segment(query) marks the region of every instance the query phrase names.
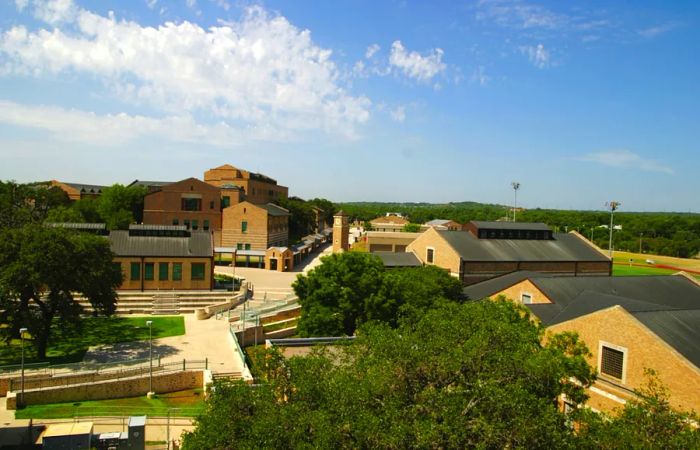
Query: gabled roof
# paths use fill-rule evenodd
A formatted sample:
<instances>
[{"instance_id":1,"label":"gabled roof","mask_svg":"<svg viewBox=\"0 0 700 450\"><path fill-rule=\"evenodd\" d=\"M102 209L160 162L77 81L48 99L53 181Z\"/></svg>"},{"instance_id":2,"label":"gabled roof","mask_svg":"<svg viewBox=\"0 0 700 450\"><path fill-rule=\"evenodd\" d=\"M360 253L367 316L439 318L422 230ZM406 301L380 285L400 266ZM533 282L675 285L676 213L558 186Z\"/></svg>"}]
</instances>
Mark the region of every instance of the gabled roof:
<instances>
[{"instance_id":1,"label":"gabled roof","mask_svg":"<svg viewBox=\"0 0 700 450\"><path fill-rule=\"evenodd\" d=\"M536 272L528 271L515 271L468 286L462 290L468 300L477 300L489 297L498 293L527 279L535 277L545 277L549 275Z\"/></svg>"},{"instance_id":2,"label":"gabled roof","mask_svg":"<svg viewBox=\"0 0 700 450\"><path fill-rule=\"evenodd\" d=\"M391 215L393 216L384 216L373 219L370 222L373 224L389 224L404 225L409 223L408 220L402 217Z\"/></svg>"},{"instance_id":3,"label":"gabled roof","mask_svg":"<svg viewBox=\"0 0 700 450\"><path fill-rule=\"evenodd\" d=\"M385 267L419 267L423 265L413 252L374 252L373 254L379 257L382 261Z\"/></svg>"},{"instance_id":4,"label":"gabled roof","mask_svg":"<svg viewBox=\"0 0 700 450\"><path fill-rule=\"evenodd\" d=\"M266 203L268 204L255 205L259 207L266 210L269 215L276 216L291 216L290 212L286 209L272 203Z\"/></svg>"},{"instance_id":5,"label":"gabled roof","mask_svg":"<svg viewBox=\"0 0 700 450\"><path fill-rule=\"evenodd\" d=\"M155 181L139 180L137 179L130 183L127 187L135 186L152 187L160 187L174 183L171 181Z\"/></svg>"},{"instance_id":6,"label":"gabled roof","mask_svg":"<svg viewBox=\"0 0 700 450\"><path fill-rule=\"evenodd\" d=\"M88 193L101 193L103 189L107 188L108 186L77 183L62 182L62 183L71 187L81 192Z\"/></svg>"},{"instance_id":7,"label":"gabled roof","mask_svg":"<svg viewBox=\"0 0 700 450\"><path fill-rule=\"evenodd\" d=\"M430 226L442 226L455 221L443 219L434 219L432 220L427 222L423 225Z\"/></svg>"},{"instance_id":8,"label":"gabled roof","mask_svg":"<svg viewBox=\"0 0 700 450\"><path fill-rule=\"evenodd\" d=\"M554 233L551 240L488 239L478 239L472 233L461 231L455 231L435 230L455 251L463 261L485 262L492 261L504 262L531 261L543 262L610 261L607 257L596 250L574 234L568 233Z\"/></svg>"},{"instance_id":9,"label":"gabled roof","mask_svg":"<svg viewBox=\"0 0 700 450\"><path fill-rule=\"evenodd\" d=\"M109 238L112 251L118 256L152 256L175 257L211 257L213 254L213 248L211 234L205 231L192 231L189 237L140 236L130 236L128 231L122 230L110 232Z\"/></svg>"}]
</instances>

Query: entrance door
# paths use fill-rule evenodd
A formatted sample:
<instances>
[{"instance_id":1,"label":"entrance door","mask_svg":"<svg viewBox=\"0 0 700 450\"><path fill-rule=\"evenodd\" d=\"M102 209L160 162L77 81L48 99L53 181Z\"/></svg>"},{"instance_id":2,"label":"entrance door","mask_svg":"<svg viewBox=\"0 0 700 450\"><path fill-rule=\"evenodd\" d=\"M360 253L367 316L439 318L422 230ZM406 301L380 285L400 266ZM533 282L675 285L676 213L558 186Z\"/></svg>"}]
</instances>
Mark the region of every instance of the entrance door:
<instances>
[{"instance_id":1,"label":"entrance door","mask_svg":"<svg viewBox=\"0 0 700 450\"><path fill-rule=\"evenodd\" d=\"M276 258L271 258L270 261L270 270L277 271L278 261Z\"/></svg>"}]
</instances>

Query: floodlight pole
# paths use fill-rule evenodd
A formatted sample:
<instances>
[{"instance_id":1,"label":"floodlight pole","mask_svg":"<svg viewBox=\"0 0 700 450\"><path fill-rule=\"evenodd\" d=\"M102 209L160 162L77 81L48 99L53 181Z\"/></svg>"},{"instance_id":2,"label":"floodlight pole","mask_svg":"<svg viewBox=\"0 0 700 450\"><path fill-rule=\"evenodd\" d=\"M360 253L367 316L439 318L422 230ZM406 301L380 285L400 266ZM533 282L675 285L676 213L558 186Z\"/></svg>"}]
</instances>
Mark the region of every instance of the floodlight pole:
<instances>
[{"instance_id":1,"label":"floodlight pole","mask_svg":"<svg viewBox=\"0 0 700 450\"><path fill-rule=\"evenodd\" d=\"M517 192L520 187L520 183L515 181L511 183L511 184L514 190L514 196L513 217L513 222L517 221L516 220L517 199Z\"/></svg>"},{"instance_id":2,"label":"floodlight pole","mask_svg":"<svg viewBox=\"0 0 700 450\"><path fill-rule=\"evenodd\" d=\"M153 369L152 346L152 321L148 320L146 324L149 330L149 390L147 395L149 398L154 395L153 388Z\"/></svg>"},{"instance_id":3,"label":"floodlight pole","mask_svg":"<svg viewBox=\"0 0 700 450\"><path fill-rule=\"evenodd\" d=\"M612 201L606 204L610 210L611 214L610 222L609 237L609 256L612 262L613 254L613 249L612 244L613 240L614 214L615 210L621 205L622 202Z\"/></svg>"},{"instance_id":4,"label":"floodlight pole","mask_svg":"<svg viewBox=\"0 0 700 450\"><path fill-rule=\"evenodd\" d=\"M20 331L21 347L21 388L20 405L24 406L25 377L24 372L25 357L24 344L24 334L29 330L26 328L20 328L19 333Z\"/></svg>"}]
</instances>

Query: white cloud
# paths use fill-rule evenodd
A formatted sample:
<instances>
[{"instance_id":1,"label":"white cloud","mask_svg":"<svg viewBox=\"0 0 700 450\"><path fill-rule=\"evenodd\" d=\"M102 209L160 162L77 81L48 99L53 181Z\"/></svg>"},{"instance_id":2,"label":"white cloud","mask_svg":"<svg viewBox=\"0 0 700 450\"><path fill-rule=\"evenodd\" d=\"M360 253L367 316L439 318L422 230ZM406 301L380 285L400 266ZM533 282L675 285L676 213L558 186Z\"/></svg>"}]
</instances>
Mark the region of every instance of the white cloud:
<instances>
[{"instance_id":1,"label":"white cloud","mask_svg":"<svg viewBox=\"0 0 700 450\"><path fill-rule=\"evenodd\" d=\"M88 75L103 81L112 94L123 100L151 106L168 115L190 114L244 129L261 128L285 131L324 130L349 136L356 135L356 127L369 119L370 100L363 96L351 96L340 84L340 73L331 58L332 52L315 45L308 30L300 30L280 16L275 16L258 7L248 9L241 20L206 29L189 22L176 23L168 22L155 28L143 26L135 22L115 19L113 13L106 17L73 6L69 1L62 0L35 7L36 15L51 24L73 19L66 30L59 27L31 32L22 26L15 26L0 36L0 54L12 72L55 77L75 73Z\"/></svg>"},{"instance_id":2,"label":"white cloud","mask_svg":"<svg viewBox=\"0 0 700 450\"><path fill-rule=\"evenodd\" d=\"M486 86L490 82L491 78L487 75L486 75L484 66L479 66L477 70L475 70L471 77L471 81L478 84L482 86Z\"/></svg>"},{"instance_id":3,"label":"white cloud","mask_svg":"<svg viewBox=\"0 0 700 450\"><path fill-rule=\"evenodd\" d=\"M422 81L428 81L438 74L444 71L447 66L442 62L443 50L439 48L434 49L430 54L424 56L415 51L407 52L401 42L397 40L393 42L389 60L389 64L399 69L406 76Z\"/></svg>"},{"instance_id":4,"label":"white cloud","mask_svg":"<svg viewBox=\"0 0 700 450\"><path fill-rule=\"evenodd\" d=\"M403 106L399 106L390 112L391 118L395 121L400 123L404 122L406 118L405 107Z\"/></svg>"},{"instance_id":5,"label":"white cloud","mask_svg":"<svg viewBox=\"0 0 700 450\"><path fill-rule=\"evenodd\" d=\"M672 168L654 160L644 158L639 155L628 150L612 150L608 151L591 153L575 159L582 161L592 162L611 167L636 169L646 171L658 172L670 174L675 174Z\"/></svg>"},{"instance_id":6,"label":"white cloud","mask_svg":"<svg viewBox=\"0 0 700 450\"><path fill-rule=\"evenodd\" d=\"M216 5L224 10L228 12L231 7L230 3L226 0L215 0Z\"/></svg>"},{"instance_id":7,"label":"white cloud","mask_svg":"<svg viewBox=\"0 0 700 450\"><path fill-rule=\"evenodd\" d=\"M195 8L197 4L197 0L186 0L186 3L187 7L191 8Z\"/></svg>"},{"instance_id":8,"label":"white cloud","mask_svg":"<svg viewBox=\"0 0 700 450\"><path fill-rule=\"evenodd\" d=\"M20 12L21 12L27 7L29 0L15 0L16 9Z\"/></svg>"},{"instance_id":9,"label":"white cloud","mask_svg":"<svg viewBox=\"0 0 700 450\"><path fill-rule=\"evenodd\" d=\"M156 7L158 0L145 0L147 5L149 9L153 9Z\"/></svg>"},{"instance_id":10,"label":"white cloud","mask_svg":"<svg viewBox=\"0 0 700 450\"><path fill-rule=\"evenodd\" d=\"M51 0L47 1L37 0L33 0L32 4L34 8L34 17L52 25L58 25L66 22L70 22L74 20L79 10L72 0Z\"/></svg>"},{"instance_id":11,"label":"white cloud","mask_svg":"<svg viewBox=\"0 0 700 450\"><path fill-rule=\"evenodd\" d=\"M558 29L563 27L570 23L570 18L563 14L558 14L538 5L526 4L517 0L479 0L476 5L477 11L476 16L478 20L486 20L491 21L500 26L514 28L526 29L531 28Z\"/></svg>"},{"instance_id":12,"label":"white cloud","mask_svg":"<svg viewBox=\"0 0 700 450\"><path fill-rule=\"evenodd\" d=\"M365 58L368 59L372 58L380 49L379 45L375 43L369 46L368 47L365 54Z\"/></svg>"},{"instance_id":13,"label":"white cloud","mask_svg":"<svg viewBox=\"0 0 700 450\"><path fill-rule=\"evenodd\" d=\"M538 68L541 69L548 67L550 64L550 52L541 43L536 46L527 46L521 47L521 52L527 55L530 62Z\"/></svg>"},{"instance_id":14,"label":"white cloud","mask_svg":"<svg viewBox=\"0 0 700 450\"><path fill-rule=\"evenodd\" d=\"M664 34L678 27L678 24L670 22L640 30L638 32L639 35L643 37L648 39L652 39L662 34Z\"/></svg>"}]
</instances>

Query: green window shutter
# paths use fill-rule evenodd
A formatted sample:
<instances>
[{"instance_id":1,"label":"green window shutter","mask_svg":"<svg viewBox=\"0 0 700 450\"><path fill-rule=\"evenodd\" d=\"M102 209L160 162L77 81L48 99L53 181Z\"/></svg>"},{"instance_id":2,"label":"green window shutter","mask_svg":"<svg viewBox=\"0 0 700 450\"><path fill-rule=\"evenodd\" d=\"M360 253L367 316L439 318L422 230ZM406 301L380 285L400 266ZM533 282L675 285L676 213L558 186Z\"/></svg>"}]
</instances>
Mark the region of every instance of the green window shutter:
<instances>
[{"instance_id":1,"label":"green window shutter","mask_svg":"<svg viewBox=\"0 0 700 450\"><path fill-rule=\"evenodd\" d=\"M147 280L154 280L154 263L145 263L144 268L144 279Z\"/></svg>"},{"instance_id":2,"label":"green window shutter","mask_svg":"<svg viewBox=\"0 0 700 450\"><path fill-rule=\"evenodd\" d=\"M197 219L193 219L192 222L192 230L197 230L198 228L198 221Z\"/></svg>"},{"instance_id":3,"label":"green window shutter","mask_svg":"<svg viewBox=\"0 0 700 450\"><path fill-rule=\"evenodd\" d=\"M141 267L140 263L136 262L132 262L130 266L130 278L133 282L134 281L140 280L141 276L140 271Z\"/></svg>"},{"instance_id":4,"label":"green window shutter","mask_svg":"<svg viewBox=\"0 0 700 450\"><path fill-rule=\"evenodd\" d=\"M237 250L243 250L243 244L241 243L237 243Z\"/></svg>"},{"instance_id":5,"label":"green window shutter","mask_svg":"<svg viewBox=\"0 0 700 450\"><path fill-rule=\"evenodd\" d=\"M207 231L208 231L210 227L210 223L208 219L205 219L203 222L203 229Z\"/></svg>"},{"instance_id":6,"label":"green window shutter","mask_svg":"<svg viewBox=\"0 0 700 450\"><path fill-rule=\"evenodd\" d=\"M179 225L179 220L178 218L174 218L172 222L172 225L176 226Z\"/></svg>"},{"instance_id":7,"label":"green window shutter","mask_svg":"<svg viewBox=\"0 0 700 450\"><path fill-rule=\"evenodd\" d=\"M172 279L175 281L180 281L182 278L182 263L173 263L172 272Z\"/></svg>"},{"instance_id":8,"label":"green window shutter","mask_svg":"<svg viewBox=\"0 0 700 450\"><path fill-rule=\"evenodd\" d=\"M241 224L241 231L242 233L246 233L247 231L248 225L247 221L242 221Z\"/></svg>"},{"instance_id":9,"label":"green window shutter","mask_svg":"<svg viewBox=\"0 0 700 450\"><path fill-rule=\"evenodd\" d=\"M204 280L205 278L205 264L203 263L192 263L191 266L191 279L194 280Z\"/></svg>"},{"instance_id":10,"label":"green window shutter","mask_svg":"<svg viewBox=\"0 0 700 450\"><path fill-rule=\"evenodd\" d=\"M169 263L161 263L163 262L159 263L159 280L164 281L168 280L168 272L169 266L168 268Z\"/></svg>"},{"instance_id":11,"label":"green window shutter","mask_svg":"<svg viewBox=\"0 0 700 450\"><path fill-rule=\"evenodd\" d=\"M245 243L245 250L250 250L251 248L251 244L247 243L246 245Z\"/></svg>"}]
</instances>

